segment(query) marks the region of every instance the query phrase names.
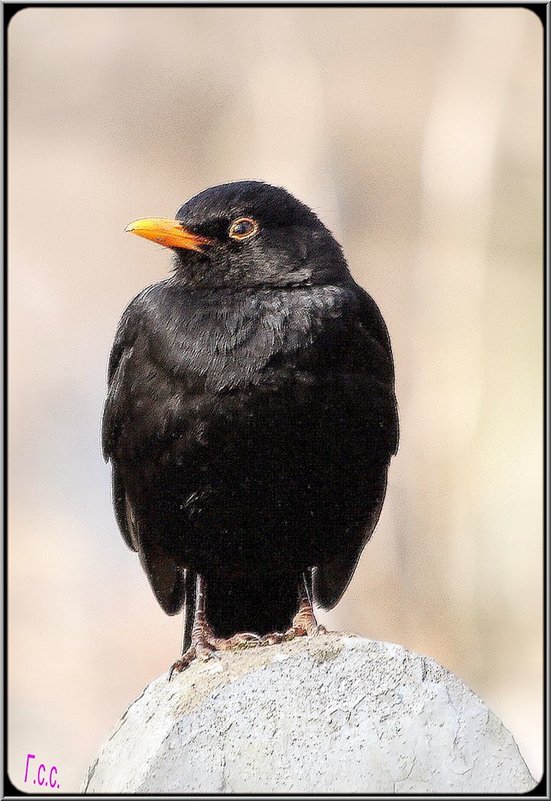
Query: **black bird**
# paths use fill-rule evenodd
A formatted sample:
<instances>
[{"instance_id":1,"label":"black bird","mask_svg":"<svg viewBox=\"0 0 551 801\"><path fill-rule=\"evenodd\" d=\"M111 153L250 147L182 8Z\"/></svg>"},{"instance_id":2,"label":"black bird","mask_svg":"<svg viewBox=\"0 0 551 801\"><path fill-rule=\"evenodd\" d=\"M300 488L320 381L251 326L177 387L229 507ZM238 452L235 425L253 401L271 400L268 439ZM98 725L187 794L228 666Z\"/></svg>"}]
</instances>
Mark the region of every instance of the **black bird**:
<instances>
[{"instance_id":1,"label":"black bird","mask_svg":"<svg viewBox=\"0 0 551 801\"><path fill-rule=\"evenodd\" d=\"M339 245L312 210L281 188L246 180L209 188L182 205L174 220L150 219L134 221L127 230L174 250L173 275L136 295L122 316L111 353L103 425L103 454L112 464L113 499L118 525L127 544L137 551L159 604L171 616L185 605L184 654L174 667L184 669L196 655L207 659L215 649L275 642L318 630L311 601L327 609L335 605L347 587L362 550L378 521L386 490L388 465L399 444L392 354L388 332L376 303L352 278Z\"/></svg>"}]
</instances>

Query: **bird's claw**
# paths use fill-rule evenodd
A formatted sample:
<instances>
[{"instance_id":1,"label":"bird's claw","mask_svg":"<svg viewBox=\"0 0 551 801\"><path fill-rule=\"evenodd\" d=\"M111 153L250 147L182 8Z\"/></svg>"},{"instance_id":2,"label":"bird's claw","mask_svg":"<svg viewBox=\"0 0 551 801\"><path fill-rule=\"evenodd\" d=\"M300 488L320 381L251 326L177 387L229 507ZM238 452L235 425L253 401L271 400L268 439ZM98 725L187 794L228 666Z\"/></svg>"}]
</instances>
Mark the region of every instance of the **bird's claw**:
<instances>
[{"instance_id":1,"label":"bird's claw","mask_svg":"<svg viewBox=\"0 0 551 801\"><path fill-rule=\"evenodd\" d=\"M168 681L170 682L172 678L174 673L178 673L184 671L191 663L195 659L197 655L195 646L191 646L170 668L168 672Z\"/></svg>"},{"instance_id":2,"label":"bird's claw","mask_svg":"<svg viewBox=\"0 0 551 801\"><path fill-rule=\"evenodd\" d=\"M328 633L326 627L320 624L316 624L312 626L307 630L307 635L315 637L318 636L323 635Z\"/></svg>"},{"instance_id":3,"label":"bird's claw","mask_svg":"<svg viewBox=\"0 0 551 801\"><path fill-rule=\"evenodd\" d=\"M216 647L210 643L203 643L195 647L195 657L203 662L206 662L214 658L219 658Z\"/></svg>"},{"instance_id":4,"label":"bird's claw","mask_svg":"<svg viewBox=\"0 0 551 801\"><path fill-rule=\"evenodd\" d=\"M274 632L263 636L261 641L261 645L268 646L278 644L285 640L285 634L278 632Z\"/></svg>"},{"instance_id":5,"label":"bird's claw","mask_svg":"<svg viewBox=\"0 0 551 801\"><path fill-rule=\"evenodd\" d=\"M307 631L305 627L301 625L294 625L286 631L284 637L284 641L289 641L293 640L298 637L302 637L307 636Z\"/></svg>"}]
</instances>

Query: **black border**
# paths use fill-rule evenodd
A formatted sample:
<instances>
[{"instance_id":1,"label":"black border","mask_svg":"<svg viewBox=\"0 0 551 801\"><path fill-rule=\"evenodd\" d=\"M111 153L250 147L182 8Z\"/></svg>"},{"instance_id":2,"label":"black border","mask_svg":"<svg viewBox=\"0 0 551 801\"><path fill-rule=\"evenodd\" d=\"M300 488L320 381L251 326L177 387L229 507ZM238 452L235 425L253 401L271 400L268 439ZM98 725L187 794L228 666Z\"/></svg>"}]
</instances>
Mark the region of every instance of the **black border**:
<instances>
[{"instance_id":1,"label":"black border","mask_svg":"<svg viewBox=\"0 0 551 801\"><path fill-rule=\"evenodd\" d=\"M496 2L477 3L383 2L376 3L350 2L253 2L127 3L62 2L42 3L3 3L3 90L3 126L4 134L3 165L4 169L3 214L4 233L3 246L4 267L3 278L3 353L4 357L3 422L4 443L3 456L4 523L3 564L4 590L3 594L4 608L3 622L4 626L3 649L4 682L3 703L4 721L3 734L3 799L25 797L39 799L43 797L75 798L90 797L98 799L124 797L119 794L24 793L12 784L7 771L7 743L8 735L7 712L8 702L7 679L7 627L8 615L7 584L8 580L7 517L8 482L7 473L7 393L8 383L7 328L8 286L7 282L8 168L8 143L7 126L8 104L8 25L17 12L29 8L203 8L207 9L236 8L320 8L337 9L360 8L524 8L533 12L541 20L543 31L543 86L544 134L543 157L543 246L544 258L543 281L543 364L544 386L543 408L544 524L543 548L544 656L543 662L544 674L543 696L545 709L543 739L544 769L541 781L528 793L509 795L490 793L476 795L451 793L428 794L410 793L400 795L367 793L345 794L328 793L312 794L268 794L264 793L234 794L209 793L205 794L126 794L131 798L150 799L155 797L172 798L223 798L228 796L240 799L257 798L311 798L319 796L333 798L377 798L381 797L408 798L515 798L521 795L538 798L550 798L547 778L548 758L548 734L549 726L547 681L548 673L548 608L549 598L546 581L549 552L546 534L549 530L549 507L547 501L548 434L547 417L549 398L549 385L547 337L551 332L547 314L549 285L547 280L549 215L547 200L547 155L548 113L547 98L548 16L550 4L545 2L536 3Z\"/></svg>"}]
</instances>

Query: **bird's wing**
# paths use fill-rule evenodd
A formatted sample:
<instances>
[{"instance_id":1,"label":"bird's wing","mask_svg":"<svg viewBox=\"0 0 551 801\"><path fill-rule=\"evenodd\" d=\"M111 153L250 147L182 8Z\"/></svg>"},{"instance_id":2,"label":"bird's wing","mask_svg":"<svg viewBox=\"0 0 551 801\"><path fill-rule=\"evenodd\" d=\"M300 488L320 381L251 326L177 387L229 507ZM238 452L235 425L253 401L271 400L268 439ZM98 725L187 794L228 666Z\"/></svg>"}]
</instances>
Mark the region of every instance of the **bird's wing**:
<instances>
[{"instance_id":1,"label":"bird's wing","mask_svg":"<svg viewBox=\"0 0 551 801\"><path fill-rule=\"evenodd\" d=\"M366 523L364 527L359 530L355 540L348 544L348 548L330 561L315 567L313 571L313 592L316 603L324 609L331 609L338 603L350 583L363 550L375 528L380 516L385 494L387 472L385 468L376 492L380 495L380 502L373 509L370 518Z\"/></svg>"},{"instance_id":2,"label":"bird's wing","mask_svg":"<svg viewBox=\"0 0 551 801\"><path fill-rule=\"evenodd\" d=\"M138 302L134 301L126 310L119 325L109 360L108 375L108 393L104 409L102 425L102 443L104 458L112 463L112 492L116 519L122 536L128 546L138 553L140 560L157 600L167 614L172 615L180 611L185 600L185 573L156 543L154 532L149 532L131 503L124 483L123 472L116 456L117 444L123 421L128 379L125 371L133 348L140 334L142 317L138 312Z\"/></svg>"},{"instance_id":3,"label":"bird's wing","mask_svg":"<svg viewBox=\"0 0 551 801\"><path fill-rule=\"evenodd\" d=\"M399 429L398 408L395 393L395 381L394 364L389 333L381 313L376 303L365 290L358 288L359 312L356 319L355 340L359 344L365 372L369 373L373 372L377 377L378 401L385 414L384 436L379 446L384 450L383 457L388 459L397 453L399 440Z\"/></svg>"},{"instance_id":4,"label":"bird's wing","mask_svg":"<svg viewBox=\"0 0 551 801\"><path fill-rule=\"evenodd\" d=\"M138 547L140 562L147 576L151 587L158 602L167 615L177 614L182 608L186 600L186 571L178 567L165 551L150 541L148 541Z\"/></svg>"},{"instance_id":5,"label":"bird's wing","mask_svg":"<svg viewBox=\"0 0 551 801\"><path fill-rule=\"evenodd\" d=\"M121 392L124 382L125 365L138 334L139 327L131 305L124 312L118 327L108 363L108 393L104 408L102 423L102 447L104 459L112 462L112 495L116 519L121 533L127 545L133 550L137 551L137 528L135 519L128 501L120 469L113 457L121 425L120 407L121 403Z\"/></svg>"},{"instance_id":6,"label":"bird's wing","mask_svg":"<svg viewBox=\"0 0 551 801\"><path fill-rule=\"evenodd\" d=\"M379 519L386 490L388 463L398 449L399 431L398 410L394 387L394 364L388 331L382 316L375 302L364 290L359 290L356 296L359 303L359 311L355 318L353 329L354 342L350 344L354 354L355 367L376 380L374 384L374 405L384 422L377 436L377 460L381 462L378 476L371 479L370 492L375 500L365 525L360 527L356 537L345 550L331 561L316 567L313 574L313 589L316 602L325 609L330 609L340 600L352 577L361 554ZM358 364L358 357L364 365Z\"/></svg>"}]
</instances>

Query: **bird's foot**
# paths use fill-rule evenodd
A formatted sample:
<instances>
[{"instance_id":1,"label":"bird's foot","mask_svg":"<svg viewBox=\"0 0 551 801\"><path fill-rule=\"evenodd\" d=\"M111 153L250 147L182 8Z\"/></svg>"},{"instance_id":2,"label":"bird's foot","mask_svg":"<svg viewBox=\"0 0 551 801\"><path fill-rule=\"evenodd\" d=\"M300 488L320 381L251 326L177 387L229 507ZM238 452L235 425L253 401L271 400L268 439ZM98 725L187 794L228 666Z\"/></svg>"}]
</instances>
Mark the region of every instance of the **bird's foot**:
<instances>
[{"instance_id":1,"label":"bird's foot","mask_svg":"<svg viewBox=\"0 0 551 801\"><path fill-rule=\"evenodd\" d=\"M276 632L271 633L263 636L262 638L261 645L268 646L278 644L286 640L286 633Z\"/></svg>"},{"instance_id":2,"label":"bird's foot","mask_svg":"<svg viewBox=\"0 0 551 801\"><path fill-rule=\"evenodd\" d=\"M291 628L283 632L274 632L261 636L247 632L238 633L227 639L217 638L213 638L211 642L218 651L233 651L274 645L293 640L299 637L308 636L316 636L327 633L326 628L315 621L312 623L307 623L303 621L297 623L295 619Z\"/></svg>"},{"instance_id":3,"label":"bird's foot","mask_svg":"<svg viewBox=\"0 0 551 801\"><path fill-rule=\"evenodd\" d=\"M168 680L172 678L173 674L184 671L194 660L207 661L218 656L218 652L225 651L236 651L259 647L269 646L291 641L297 638L307 636L311 637L327 633L326 628L316 622L297 621L297 614L292 626L284 632L274 632L261 636L248 632L238 633L228 638L216 637L209 632L201 641L194 644L173 664L169 671Z\"/></svg>"},{"instance_id":4,"label":"bird's foot","mask_svg":"<svg viewBox=\"0 0 551 801\"><path fill-rule=\"evenodd\" d=\"M320 624L313 624L308 628L307 633L308 636L315 637L329 633L326 627Z\"/></svg>"},{"instance_id":5,"label":"bird's foot","mask_svg":"<svg viewBox=\"0 0 551 801\"><path fill-rule=\"evenodd\" d=\"M219 658L218 649L214 645L209 642L203 642L196 645L192 645L170 668L168 674L168 681L170 681L174 673L182 672L188 668L193 661L198 660L202 662L207 662L214 658Z\"/></svg>"},{"instance_id":6,"label":"bird's foot","mask_svg":"<svg viewBox=\"0 0 551 801\"><path fill-rule=\"evenodd\" d=\"M170 668L168 674L168 681L170 681L174 673L178 673L184 671L191 663L196 657L196 647L192 645Z\"/></svg>"},{"instance_id":7,"label":"bird's foot","mask_svg":"<svg viewBox=\"0 0 551 801\"><path fill-rule=\"evenodd\" d=\"M169 671L168 676L168 680L170 681L174 673L181 672L187 669L193 661L198 660L204 662L208 661L217 656L218 647L212 630L206 621L200 616L195 622L193 627L190 646L172 666Z\"/></svg>"},{"instance_id":8,"label":"bird's foot","mask_svg":"<svg viewBox=\"0 0 551 801\"><path fill-rule=\"evenodd\" d=\"M193 661L198 660L206 662L214 658L219 658L219 651L231 651L257 647L264 644L262 638L255 634L247 632L238 633L229 638L222 638L214 636L210 627L204 626L201 638L188 649L172 666L169 671L168 680L172 678L173 674L186 670Z\"/></svg>"},{"instance_id":9,"label":"bird's foot","mask_svg":"<svg viewBox=\"0 0 551 801\"><path fill-rule=\"evenodd\" d=\"M254 633L246 632L240 632L228 638L214 638L213 642L217 650L240 650L257 647L262 644L262 638Z\"/></svg>"},{"instance_id":10,"label":"bird's foot","mask_svg":"<svg viewBox=\"0 0 551 801\"><path fill-rule=\"evenodd\" d=\"M310 607L301 608L294 618L292 628L290 631L294 630L303 632L302 636L306 635L312 637L322 635L327 633L327 629L322 625L318 623L314 614L313 609Z\"/></svg>"},{"instance_id":11,"label":"bird's foot","mask_svg":"<svg viewBox=\"0 0 551 801\"><path fill-rule=\"evenodd\" d=\"M306 626L302 623L296 624L294 621L292 627L282 633L278 632L273 632L262 637L261 645L272 645L291 641L297 638L307 636L315 636L326 633L326 627L316 624Z\"/></svg>"}]
</instances>

